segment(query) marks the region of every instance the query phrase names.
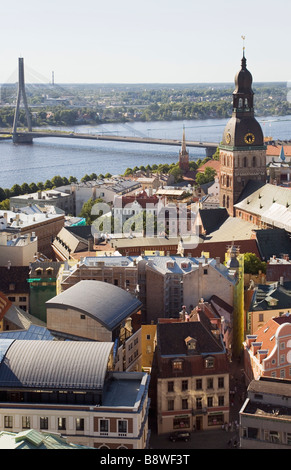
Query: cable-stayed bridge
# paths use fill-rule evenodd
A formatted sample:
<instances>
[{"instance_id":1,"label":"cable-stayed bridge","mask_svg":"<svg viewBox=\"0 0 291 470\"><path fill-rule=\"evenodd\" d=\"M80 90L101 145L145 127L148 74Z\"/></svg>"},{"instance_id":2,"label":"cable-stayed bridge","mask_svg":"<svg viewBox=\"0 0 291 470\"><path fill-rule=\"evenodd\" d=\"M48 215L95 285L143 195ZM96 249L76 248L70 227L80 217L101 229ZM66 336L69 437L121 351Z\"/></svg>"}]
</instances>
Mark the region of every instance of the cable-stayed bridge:
<instances>
[{"instance_id":1,"label":"cable-stayed bridge","mask_svg":"<svg viewBox=\"0 0 291 470\"><path fill-rule=\"evenodd\" d=\"M24 76L24 65L23 58L19 58L18 63L18 84L17 97L15 109L13 127L10 129L0 130L0 138L5 136L11 137L11 140L15 143L32 143L35 138L53 137L62 138L78 139L101 140L121 142L128 142L145 144L180 146L182 145L182 140L163 138L156 138L145 136L141 133L137 136L126 136L102 134L90 134L82 133L45 130L36 130L32 129L29 107L26 95L26 90ZM217 142L192 141L187 140L185 144L189 147L205 148L207 157L213 155L217 148L218 144ZM27 130L19 129L19 117L21 102L23 103L27 124ZM127 126L130 131L130 125Z\"/></svg>"}]
</instances>

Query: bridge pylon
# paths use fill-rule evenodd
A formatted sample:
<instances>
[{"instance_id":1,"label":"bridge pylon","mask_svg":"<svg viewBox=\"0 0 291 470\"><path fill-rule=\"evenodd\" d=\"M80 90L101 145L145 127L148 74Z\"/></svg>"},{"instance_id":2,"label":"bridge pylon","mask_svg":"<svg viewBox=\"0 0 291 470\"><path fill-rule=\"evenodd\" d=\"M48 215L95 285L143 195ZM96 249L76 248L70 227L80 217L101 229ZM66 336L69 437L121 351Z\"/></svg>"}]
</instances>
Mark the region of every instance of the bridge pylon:
<instances>
[{"instance_id":1,"label":"bridge pylon","mask_svg":"<svg viewBox=\"0 0 291 470\"><path fill-rule=\"evenodd\" d=\"M32 136L23 136L25 135L20 136L17 134L17 130L19 117L20 106L22 97L26 116L27 124L28 131L31 132L32 130L31 120L29 111L25 89L24 72L24 63L23 58L18 58L18 86L17 101L15 110L13 127L12 136L14 143L32 143Z\"/></svg>"}]
</instances>

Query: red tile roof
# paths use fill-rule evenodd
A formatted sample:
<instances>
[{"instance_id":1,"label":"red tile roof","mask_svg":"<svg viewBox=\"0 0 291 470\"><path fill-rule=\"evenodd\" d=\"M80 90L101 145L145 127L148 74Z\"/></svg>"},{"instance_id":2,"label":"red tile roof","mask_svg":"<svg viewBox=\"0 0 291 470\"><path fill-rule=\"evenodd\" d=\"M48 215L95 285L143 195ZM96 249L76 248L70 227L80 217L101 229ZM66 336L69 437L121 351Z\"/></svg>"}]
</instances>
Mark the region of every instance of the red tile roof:
<instances>
[{"instance_id":1,"label":"red tile roof","mask_svg":"<svg viewBox=\"0 0 291 470\"><path fill-rule=\"evenodd\" d=\"M268 156L277 156L279 157L282 145L267 145L267 149L266 154ZM283 146L285 156L290 158L291 154L291 146L287 145L288 146Z\"/></svg>"}]
</instances>

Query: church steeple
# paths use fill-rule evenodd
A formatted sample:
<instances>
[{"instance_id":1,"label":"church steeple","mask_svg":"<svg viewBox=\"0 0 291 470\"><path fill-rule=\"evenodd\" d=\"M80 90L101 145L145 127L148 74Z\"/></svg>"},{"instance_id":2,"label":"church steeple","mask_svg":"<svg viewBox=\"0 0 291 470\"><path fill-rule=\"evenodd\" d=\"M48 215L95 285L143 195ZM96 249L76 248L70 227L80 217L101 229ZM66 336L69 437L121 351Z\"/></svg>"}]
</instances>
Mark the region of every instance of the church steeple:
<instances>
[{"instance_id":1,"label":"church steeple","mask_svg":"<svg viewBox=\"0 0 291 470\"><path fill-rule=\"evenodd\" d=\"M185 127L183 125L183 133L181 149L179 155L179 166L181 170L185 172L189 171L189 153L187 152L186 145L185 131Z\"/></svg>"},{"instance_id":2,"label":"church steeple","mask_svg":"<svg viewBox=\"0 0 291 470\"><path fill-rule=\"evenodd\" d=\"M220 146L220 206L226 208L231 216L235 216L235 205L240 195L247 183L251 180L259 181L264 184L266 180L266 148L264 144L264 138L261 126L254 116L254 93L252 89L252 76L247 67L247 63L245 55L245 50L243 47L243 56L241 60L241 67L235 77L235 89L233 93L233 105L232 116L227 123L225 127Z\"/></svg>"}]
</instances>

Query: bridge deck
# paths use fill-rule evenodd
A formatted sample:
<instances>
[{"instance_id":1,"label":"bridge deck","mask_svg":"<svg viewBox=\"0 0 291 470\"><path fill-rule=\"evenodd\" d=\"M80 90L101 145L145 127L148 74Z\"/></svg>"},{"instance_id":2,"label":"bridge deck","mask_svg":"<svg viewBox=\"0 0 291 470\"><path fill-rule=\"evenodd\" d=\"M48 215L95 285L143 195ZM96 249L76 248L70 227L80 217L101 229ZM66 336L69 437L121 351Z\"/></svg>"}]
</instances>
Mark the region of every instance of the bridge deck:
<instances>
[{"instance_id":1,"label":"bridge deck","mask_svg":"<svg viewBox=\"0 0 291 470\"><path fill-rule=\"evenodd\" d=\"M122 142L126 142L147 144L170 145L177 146L181 146L182 142L181 140L169 139L163 139L147 137L125 136L98 134L69 133L65 132L37 131L25 132L17 132L17 136L22 137L26 136L31 138L52 137L62 138L96 140L101 140ZM216 149L219 143L208 142L186 141L186 145L189 147L193 147L210 148ZM0 130L0 135L12 134L12 130L10 133L8 130L4 131Z\"/></svg>"}]
</instances>

